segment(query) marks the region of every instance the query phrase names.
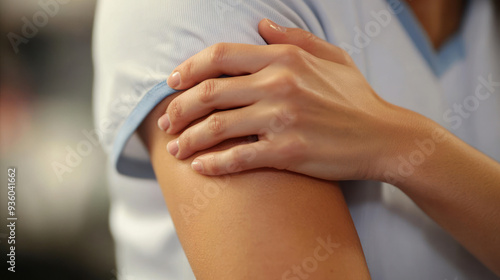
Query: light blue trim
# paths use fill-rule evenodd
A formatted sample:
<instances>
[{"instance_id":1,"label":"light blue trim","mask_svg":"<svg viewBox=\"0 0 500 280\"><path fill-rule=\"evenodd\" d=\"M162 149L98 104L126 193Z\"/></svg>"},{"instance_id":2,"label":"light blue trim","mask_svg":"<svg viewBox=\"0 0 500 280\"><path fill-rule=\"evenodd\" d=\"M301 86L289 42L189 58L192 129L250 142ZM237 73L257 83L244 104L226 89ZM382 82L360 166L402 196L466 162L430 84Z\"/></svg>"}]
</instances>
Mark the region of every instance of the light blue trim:
<instances>
[{"instance_id":1,"label":"light blue trim","mask_svg":"<svg viewBox=\"0 0 500 280\"><path fill-rule=\"evenodd\" d=\"M463 27L449 40L441 48L439 52L436 52L433 47L429 38L411 9L404 1L401 2L404 6L403 10L393 11L396 13L399 20L411 38L416 47L420 52L422 56L437 77L439 77L449 69L454 63L464 59L466 55L465 44L463 37ZM465 16L463 22L465 22L466 18ZM470 5L466 4L466 8Z\"/></svg>"},{"instance_id":2,"label":"light blue trim","mask_svg":"<svg viewBox=\"0 0 500 280\"><path fill-rule=\"evenodd\" d=\"M148 113L152 111L154 107L166 97L178 91L169 87L165 81L155 86L148 92L145 95L133 110L120 128L117 134L114 142L112 154L113 156L113 163L119 173L130 176L141 178L156 178L151 164L149 161L142 161L126 157L122 155L123 150L126 144Z\"/></svg>"},{"instance_id":3,"label":"light blue trim","mask_svg":"<svg viewBox=\"0 0 500 280\"><path fill-rule=\"evenodd\" d=\"M449 69L455 62L460 61L465 59L466 55L465 42L463 38L463 33L458 33L460 34L456 34L442 46L439 53L437 58L438 60L438 67L437 76L439 77Z\"/></svg>"}]
</instances>

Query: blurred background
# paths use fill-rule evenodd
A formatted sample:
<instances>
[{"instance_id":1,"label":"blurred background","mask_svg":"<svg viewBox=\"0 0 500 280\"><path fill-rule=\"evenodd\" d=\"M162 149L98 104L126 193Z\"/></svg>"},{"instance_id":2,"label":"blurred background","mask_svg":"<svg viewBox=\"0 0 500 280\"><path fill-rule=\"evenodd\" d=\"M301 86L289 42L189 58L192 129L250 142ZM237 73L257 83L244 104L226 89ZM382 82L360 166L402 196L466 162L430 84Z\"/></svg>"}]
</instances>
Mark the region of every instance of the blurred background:
<instances>
[{"instance_id":1,"label":"blurred background","mask_svg":"<svg viewBox=\"0 0 500 280\"><path fill-rule=\"evenodd\" d=\"M0 84L0 178L1 182L0 197L0 243L2 266L0 279L68 279L115 279L114 249L108 226L108 191L105 174L106 157L92 135L93 126L91 97L93 76L91 54L92 31L95 0L0 0L1 61ZM17 176L16 191L16 274L8 273L6 261L8 228L7 223L7 167L15 167Z\"/></svg>"}]
</instances>

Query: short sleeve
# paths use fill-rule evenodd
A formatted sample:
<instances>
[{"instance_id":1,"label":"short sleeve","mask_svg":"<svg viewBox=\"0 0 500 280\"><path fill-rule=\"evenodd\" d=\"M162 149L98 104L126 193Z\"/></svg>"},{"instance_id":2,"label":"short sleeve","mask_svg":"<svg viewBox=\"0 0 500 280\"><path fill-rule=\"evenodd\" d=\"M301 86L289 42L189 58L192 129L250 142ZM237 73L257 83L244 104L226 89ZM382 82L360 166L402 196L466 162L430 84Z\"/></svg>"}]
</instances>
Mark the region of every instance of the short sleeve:
<instances>
[{"instance_id":1,"label":"short sleeve","mask_svg":"<svg viewBox=\"0 0 500 280\"><path fill-rule=\"evenodd\" d=\"M174 68L185 60L208 46L221 42L230 42L262 45L266 43L258 33L258 22L264 18L269 18L285 26L302 28L324 37L321 24L315 14L316 7L306 1L291 0L287 1L271 0L216 0L212 1L198 0L151 0L144 2L128 0L121 1L101 0L98 4L94 30L93 47L95 72L94 89L94 102L95 126L105 150L119 173L131 176L145 178L154 178L154 174L146 151L135 134L136 129L147 115L161 100L175 92L166 84L165 80Z\"/></svg>"}]
</instances>

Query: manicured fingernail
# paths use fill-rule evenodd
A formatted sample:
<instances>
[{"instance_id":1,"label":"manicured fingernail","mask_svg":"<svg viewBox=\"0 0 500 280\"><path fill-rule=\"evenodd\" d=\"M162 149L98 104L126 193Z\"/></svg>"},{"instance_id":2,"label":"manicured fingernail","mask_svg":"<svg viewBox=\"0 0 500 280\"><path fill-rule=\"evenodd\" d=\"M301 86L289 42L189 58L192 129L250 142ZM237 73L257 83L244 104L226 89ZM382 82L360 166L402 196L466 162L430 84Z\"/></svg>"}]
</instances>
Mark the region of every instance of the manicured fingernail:
<instances>
[{"instance_id":1,"label":"manicured fingernail","mask_svg":"<svg viewBox=\"0 0 500 280\"><path fill-rule=\"evenodd\" d=\"M284 27L277 24L269 19L266 19L266 20L271 28L279 32L284 32L282 33L286 32L287 29Z\"/></svg>"},{"instance_id":2,"label":"manicured fingernail","mask_svg":"<svg viewBox=\"0 0 500 280\"><path fill-rule=\"evenodd\" d=\"M170 154L174 156L178 153L179 149L179 140L174 140L170 142L169 142L167 146L167 149Z\"/></svg>"},{"instance_id":3,"label":"manicured fingernail","mask_svg":"<svg viewBox=\"0 0 500 280\"><path fill-rule=\"evenodd\" d=\"M191 165L192 169L195 171L200 173L203 172L203 166L202 162L198 160L194 160Z\"/></svg>"},{"instance_id":4,"label":"manicured fingernail","mask_svg":"<svg viewBox=\"0 0 500 280\"><path fill-rule=\"evenodd\" d=\"M170 124L169 118L168 114L165 114L159 118L158 121L158 126L161 130L165 131L169 128Z\"/></svg>"},{"instance_id":5,"label":"manicured fingernail","mask_svg":"<svg viewBox=\"0 0 500 280\"><path fill-rule=\"evenodd\" d=\"M181 81L181 77L180 73L176 71L169 77L167 81L168 85L172 88L175 88L179 86Z\"/></svg>"}]
</instances>

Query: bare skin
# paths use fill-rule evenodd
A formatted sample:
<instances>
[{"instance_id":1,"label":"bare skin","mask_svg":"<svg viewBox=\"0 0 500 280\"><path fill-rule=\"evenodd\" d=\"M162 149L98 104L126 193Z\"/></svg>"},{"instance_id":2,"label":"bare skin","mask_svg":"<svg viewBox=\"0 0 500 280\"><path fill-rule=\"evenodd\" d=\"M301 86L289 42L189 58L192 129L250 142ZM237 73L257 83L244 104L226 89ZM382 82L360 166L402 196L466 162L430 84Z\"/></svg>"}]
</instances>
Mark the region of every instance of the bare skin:
<instances>
[{"instance_id":1,"label":"bare skin","mask_svg":"<svg viewBox=\"0 0 500 280\"><path fill-rule=\"evenodd\" d=\"M157 120L177 94L165 99L152 111L139 128L138 132L149 151L155 172L181 243L197 279L287 279L291 280L306 279L370 279L368 270L357 234L338 184L290 172L263 168L222 177L208 177L196 174L189 166L196 155L180 161L165 154L165 145L179 134L169 135L157 128ZM226 141L203 152L208 152L226 149L242 143L246 138ZM325 243L330 245L325 250Z\"/></svg>"}]
</instances>

